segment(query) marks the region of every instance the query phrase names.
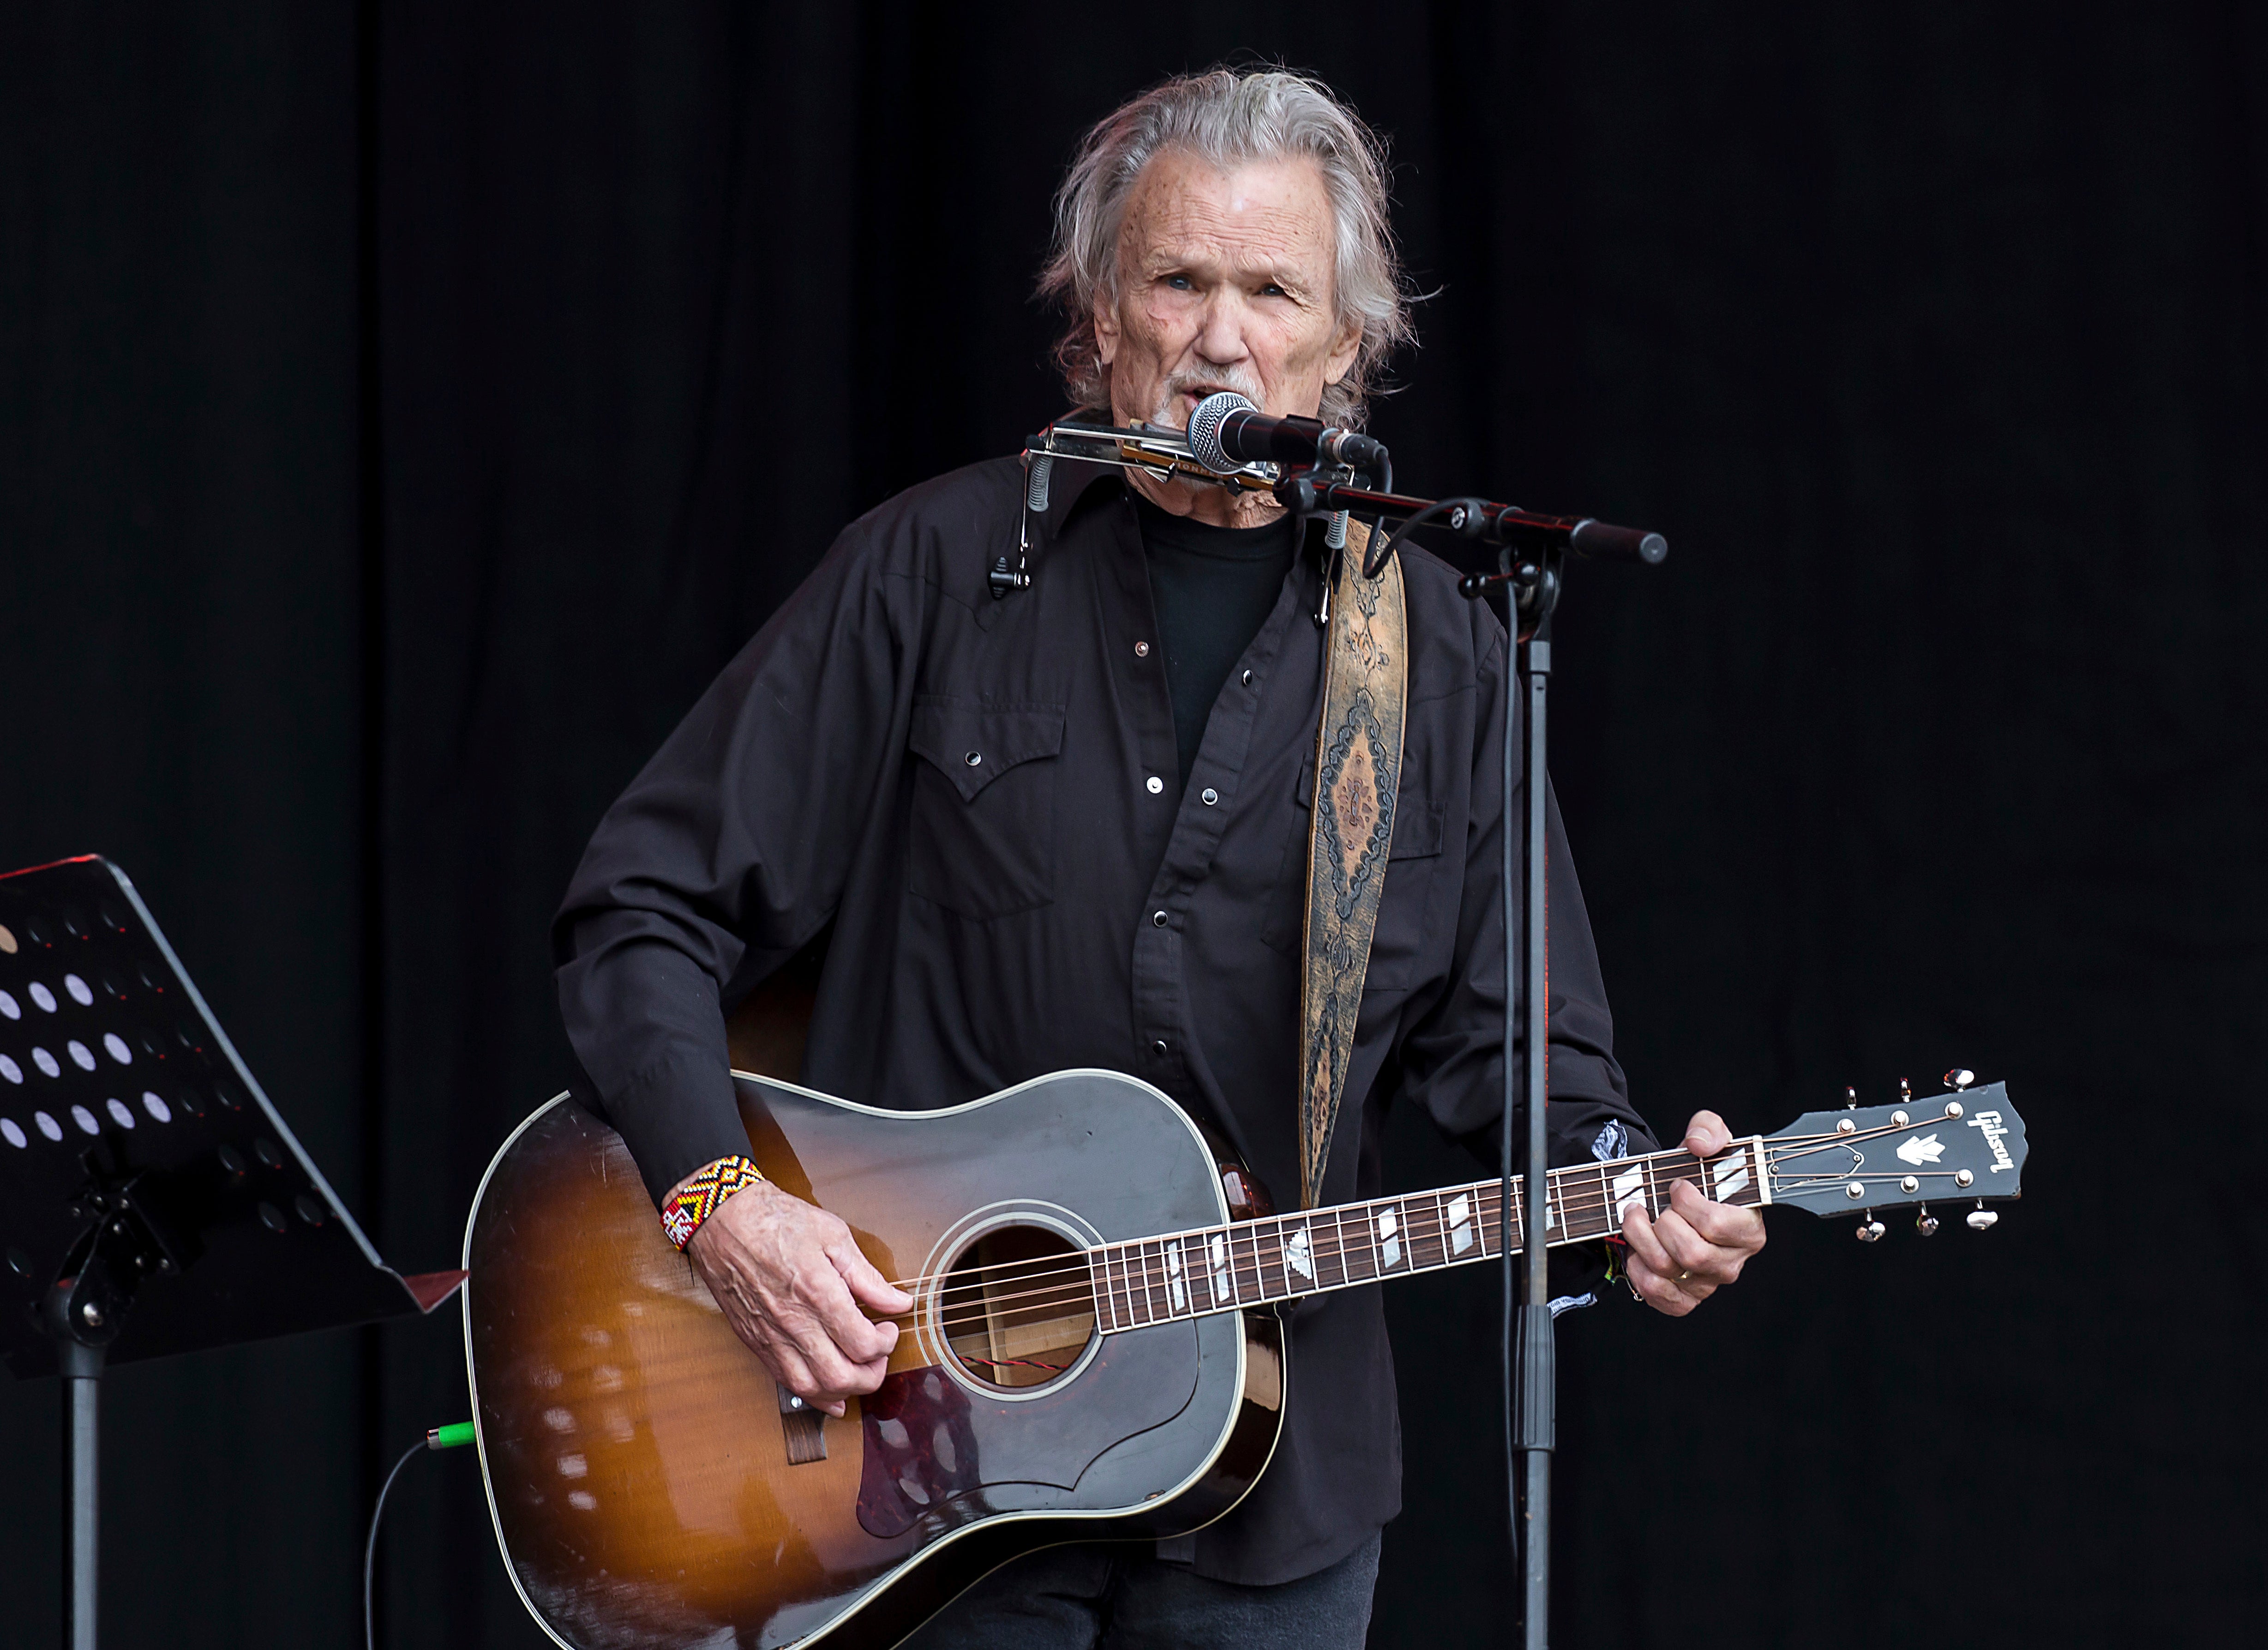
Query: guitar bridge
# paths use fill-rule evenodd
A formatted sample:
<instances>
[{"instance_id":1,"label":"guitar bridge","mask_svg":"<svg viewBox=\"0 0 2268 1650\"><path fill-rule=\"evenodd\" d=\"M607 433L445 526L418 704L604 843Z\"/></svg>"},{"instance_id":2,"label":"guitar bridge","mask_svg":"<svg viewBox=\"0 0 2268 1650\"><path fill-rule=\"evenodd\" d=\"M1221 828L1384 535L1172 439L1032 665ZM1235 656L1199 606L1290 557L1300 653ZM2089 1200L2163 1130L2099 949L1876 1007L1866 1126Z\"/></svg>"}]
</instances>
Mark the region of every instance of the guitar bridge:
<instances>
[{"instance_id":1,"label":"guitar bridge","mask_svg":"<svg viewBox=\"0 0 2268 1650\"><path fill-rule=\"evenodd\" d=\"M809 1464L827 1459L828 1452L824 1432L825 1415L781 1385L777 1387L787 1460L790 1465Z\"/></svg>"}]
</instances>

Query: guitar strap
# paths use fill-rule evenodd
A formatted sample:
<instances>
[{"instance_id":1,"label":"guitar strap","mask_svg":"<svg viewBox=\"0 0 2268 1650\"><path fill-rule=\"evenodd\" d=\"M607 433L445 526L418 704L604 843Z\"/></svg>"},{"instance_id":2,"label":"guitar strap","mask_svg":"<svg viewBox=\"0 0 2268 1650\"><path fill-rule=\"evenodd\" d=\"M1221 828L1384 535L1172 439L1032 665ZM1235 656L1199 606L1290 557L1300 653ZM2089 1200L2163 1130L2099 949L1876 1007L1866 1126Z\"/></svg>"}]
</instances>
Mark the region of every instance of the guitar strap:
<instances>
[{"instance_id":1,"label":"guitar strap","mask_svg":"<svg viewBox=\"0 0 2268 1650\"><path fill-rule=\"evenodd\" d=\"M1328 630L1322 711L1318 729L1304 934L1299 1106L1302 1208L1316 1205L1343 1096L1389 853L1402 768L1407 676L1407 617L1398 556L1373 581L1360 576L1370 530L1350 521L1345 549L1336 557Z\"/></svg>"}]
</instances>

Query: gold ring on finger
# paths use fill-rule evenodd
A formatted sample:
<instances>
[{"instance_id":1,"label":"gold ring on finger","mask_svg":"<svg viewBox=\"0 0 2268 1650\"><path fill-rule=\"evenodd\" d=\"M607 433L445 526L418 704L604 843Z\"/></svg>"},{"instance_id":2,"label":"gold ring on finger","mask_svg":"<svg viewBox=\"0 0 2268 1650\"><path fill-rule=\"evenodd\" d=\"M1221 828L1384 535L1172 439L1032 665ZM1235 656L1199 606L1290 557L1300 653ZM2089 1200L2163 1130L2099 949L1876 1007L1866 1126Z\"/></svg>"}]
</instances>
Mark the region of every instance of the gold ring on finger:
<instances>
[{"instance_id":1,"label":"gold ring on finger","mask_svg":"<svg viewBox=\"0 0 2268 1650\"><path fill-rule=\"evenodd\" d=\"M1675 1280L1681 1283L1689 1279L1691 1275L1690 1271L1681 1270Z\"/></svg>"}]
</instances>

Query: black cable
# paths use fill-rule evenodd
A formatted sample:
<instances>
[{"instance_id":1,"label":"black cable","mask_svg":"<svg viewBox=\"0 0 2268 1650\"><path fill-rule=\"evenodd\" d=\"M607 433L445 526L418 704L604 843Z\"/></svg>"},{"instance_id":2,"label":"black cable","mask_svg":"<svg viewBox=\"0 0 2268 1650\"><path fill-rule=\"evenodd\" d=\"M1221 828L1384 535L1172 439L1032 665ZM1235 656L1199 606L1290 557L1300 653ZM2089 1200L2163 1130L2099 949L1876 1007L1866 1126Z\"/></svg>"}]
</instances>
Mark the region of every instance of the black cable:
<instances>
[{"instance_id":1,"label":"black cable","mask_svg":"<svg viewBox=\"0 0 2268 1650\"><path fill-rule=\"evenodd\" d=\"M1413 529L1462 510L1456 530L1469 536L1478 531L1484 520L1484 501L1468 497L1440 499L1403 520L1381 540L1374 533L1363 570L1366 578L1377 578L1391 556Z\"/></svg>"},{"instance_id":2,"label":"black cable","mask_svg":"<svg viewBox=\"0 0 2268 1650\"><path fill-rule=\"evenodd\" d=\"M366 1650L375 1650L373 1594L374 1558L379 1526L388 1493L399 1474L413 1457L431 1447L428 1438L421 1437L396 1462L385 1481L373 1510L366 1542L363 1581L363 1595Z\"/></svg>"}]
</instances>

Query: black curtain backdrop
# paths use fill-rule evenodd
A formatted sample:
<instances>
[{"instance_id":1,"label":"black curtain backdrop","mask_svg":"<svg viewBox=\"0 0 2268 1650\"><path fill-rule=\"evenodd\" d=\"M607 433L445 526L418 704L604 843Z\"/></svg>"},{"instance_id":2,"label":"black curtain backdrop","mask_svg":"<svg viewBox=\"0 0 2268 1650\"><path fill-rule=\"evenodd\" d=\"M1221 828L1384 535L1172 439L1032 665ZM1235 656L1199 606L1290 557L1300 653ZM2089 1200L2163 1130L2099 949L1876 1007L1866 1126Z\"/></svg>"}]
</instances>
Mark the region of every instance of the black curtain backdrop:
<instances>
[{"instance_id":1,"label":"black curtain backdrop","mask_svg":"<svg viewBox=\"0 0 2268 1650\"><path fill-rule=\"evenodd\" d=\"M1707 1105L1745 1131L1962 1064L2008 1081L2032 1123L2030 1196L1992 1232L1853 1244L1849 1226L1783 1214L1749 1281L1682 1324L1616 1300L1563 1323L1558 1640L1577 1646L2212 1643L2260 1619L2264 1223L2248 1183L2263 1090L2254 1047L2268 975L2261 630L2268 622L2268 24L2253 7L1170 4L1106 13L1031 5L286 6L12 8L0 19L0 864L99 849L129 867L256 1070L390 1257L408 1270L449 1264L488 1155L566 1072L546 963L546 919L600 811L850 516L919 478L1013 446L1058 407L1030 290L1054 184L1081 127L1159 75L1246 51L1313 67L1388 131L1425 341L1374 420L1414 491L1469 490L1660 527L1675 549L1659 571L1578 568L1564 608L1554 762L1639 1103L1666 1130ZM112 1643L250 1646L350 1642L363 1526L381 1468L421 1429L466 1412L458 1324L443 1317L120 1370L109 1382L105 1547ZM1395 1292L1409 1509L1388 1534L1373 1645L1496 1643L1508 1635L1493 1276L1457 1274ZM537 1646L497 1555L472 1459L415 1462L387 1521L382 1611L391 1645ZM58 1457L53 1385L0 1388L0 1646L54 1642ZM1414 1127L1393 1142L1403 1184L1464 1170Z\"/></svg>"}]
</instances>

